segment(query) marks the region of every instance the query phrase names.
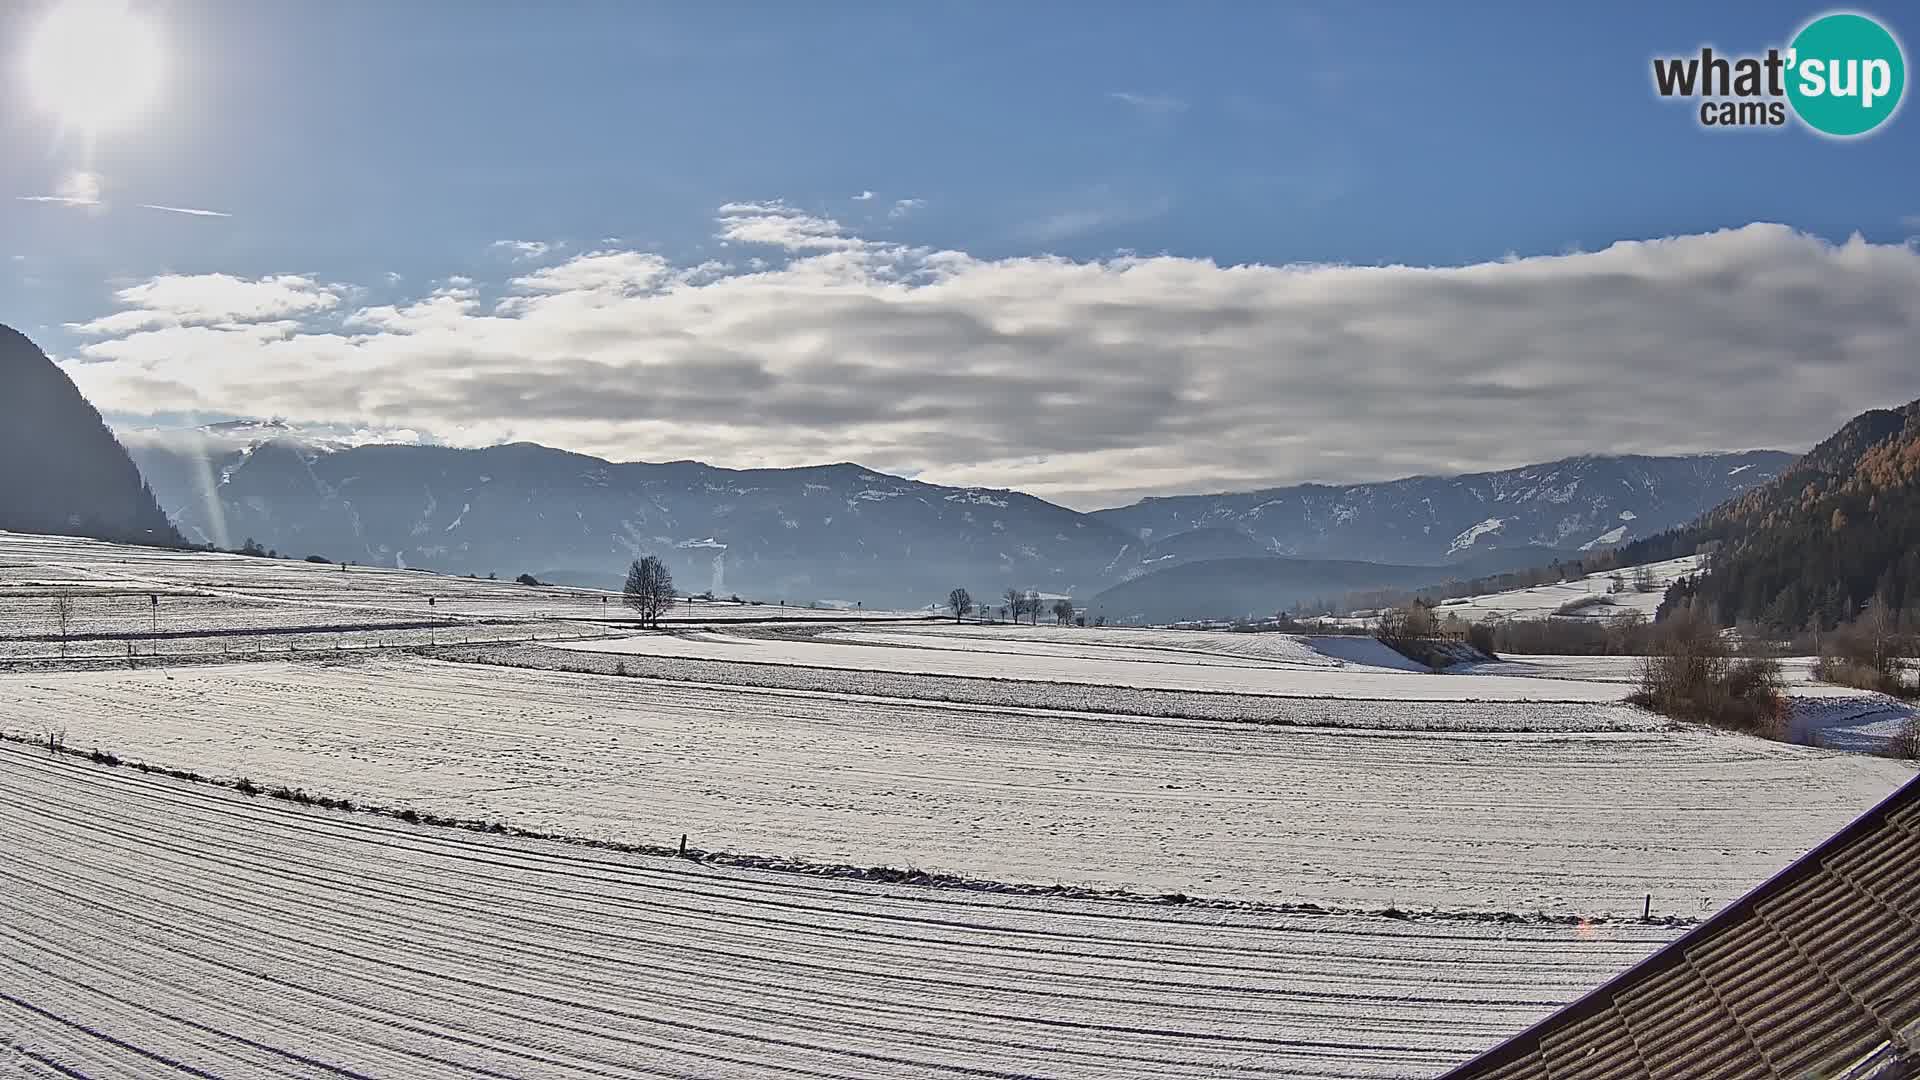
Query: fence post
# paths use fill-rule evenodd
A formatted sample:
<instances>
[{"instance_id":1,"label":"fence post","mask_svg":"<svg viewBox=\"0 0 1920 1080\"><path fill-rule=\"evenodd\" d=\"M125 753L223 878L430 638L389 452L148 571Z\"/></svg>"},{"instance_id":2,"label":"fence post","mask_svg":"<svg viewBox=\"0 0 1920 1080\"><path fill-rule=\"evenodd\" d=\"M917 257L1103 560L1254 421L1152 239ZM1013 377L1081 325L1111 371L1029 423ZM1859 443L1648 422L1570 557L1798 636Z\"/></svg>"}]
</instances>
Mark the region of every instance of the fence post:
<instances>
[{"instance_id":1,"label":"fence post","mask_svg":"<svg viewBox=\"0 0 1920 1080\"><path fill-rule=\"evenodd\" d=\"M1643 913L1643 921L1650 921L1651 917L1651 895L1649 892L1646 896L1645 907Z\"/></svg>"},{"instance_id":2,"label":"fence post","mask_svg":"<svg viewBox=\"0 0 1920 1080\"><path fill-rule=\"evenodd\" d=\"M686 857L688 839L686 834L682 834L679 842L678 857L682 858Z\"/></svg>"}]
</instances>

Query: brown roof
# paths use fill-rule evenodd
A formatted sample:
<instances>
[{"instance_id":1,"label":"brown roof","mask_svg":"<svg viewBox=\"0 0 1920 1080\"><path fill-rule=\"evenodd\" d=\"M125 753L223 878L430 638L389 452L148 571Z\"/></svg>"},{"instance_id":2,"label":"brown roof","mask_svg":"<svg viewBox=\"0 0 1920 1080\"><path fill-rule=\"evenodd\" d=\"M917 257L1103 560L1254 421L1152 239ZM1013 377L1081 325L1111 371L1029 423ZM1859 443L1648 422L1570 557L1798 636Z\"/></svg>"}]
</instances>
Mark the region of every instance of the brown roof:
<instances>
[{"instance_id":1,"label":"brown roof","mask_svg":"<svg viewBox=\"0 0 1920 1080\"><path fill-rule=\"evenodd\" d=\"M1920 777L1705 923L1573 1004L1441 1078L1445 1080L1658 1080L1686 1077L1872 1077L1876 1080L1920 1077Z\"/></svg>"}]
</instances>

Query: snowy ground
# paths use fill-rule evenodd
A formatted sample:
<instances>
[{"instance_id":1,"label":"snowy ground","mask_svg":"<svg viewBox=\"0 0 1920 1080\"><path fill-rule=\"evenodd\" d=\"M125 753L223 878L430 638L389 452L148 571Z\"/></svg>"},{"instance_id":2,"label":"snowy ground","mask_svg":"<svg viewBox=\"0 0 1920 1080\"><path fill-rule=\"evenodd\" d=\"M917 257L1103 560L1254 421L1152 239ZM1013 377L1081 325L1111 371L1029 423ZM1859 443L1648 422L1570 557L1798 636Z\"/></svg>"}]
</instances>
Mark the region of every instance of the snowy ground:
<instances>
[{"instance_id":1,"label":"snowy ground","mask_svg":"<svg viewBox=\"0 0 1920 1080\"><path fill-rule=\"evenodd\" d=\"M1915 705L1886 695L1817 681L1813 674L1815 657L1791 657L1780 660L1792 712L1787 735L1789 742L1837 750L1871 754L1883 752L1915 710ZM1611 683L1628 689L1639 681L1642 658L1629 656L1584 657L1507 655L1497 662L1477 664L1459 670L1473 673Z\"/></svg>"},{"instance_id":2,"label":"snowy ground","mask_svg":"<svg viewBox=\"0 0 1920 1080\"><path fill-rule=\"evenodd\" d=\"M1455 668L1458 672L1631 684L1639 680L1643 658L1636 656L1580 656L1505 654L1498 661ZM1795 696L1855 696L1862 692L1816 681L1813 676L1815 657L1785 657L1779 661L1783 678Z\"/></svg>"},{"instance_id":3,"label":"snowy ground","mask_svg":"<svg viewBox=\"0 0 1920 1080\"><path fill-rule=\"evenodd\" d=\"M1793 741L1836 750L1870 753L1882 752L1920 710L1914 703L1875 693L1844 691L1818 697L1796 698L1789 733Z\"/></svg>"},{"instance_id":4,"label":"snowy ground","mask_svg":"<svg viewBox=\"0 0 1920 1080\"><path fill-rule=\"evenodd\" d=\"M343 572L338 565L203 552L179 552L111 544L92 540L0 532L0 611L20 606L8 598L34 596L32 619L44 623L45 598L59 591L138 594L129 630L147 626L146 594L160 592L163 616L178 597L201 597L257 608L286 605L331 611L333 621L411 619L628 620L617 593L557 586L523 586L510 581L459 577L388 568L355 566ZM683 600L669 615L670 620L690 622L791 619L834 620L924 618L927 612L845 611L765 604Z\"/></svg>"},{"instance_id":5,"label":"snowy ground","mask_svg":"<svg viewBox=\"0 0 1920 1080\"><path fill-rule=\"evenodd\" d=\"M1330 649L1363 650L1380 663L1348 661L1284 635L1271 635L1266 647L1287 651L1288 656L1261 659L1133 645L1135 630L1100 628L1063 628L1057 641L1027 641L1018 636L991 637L1006 628L984 628L984 635L928 626L910 635L877 628L855 628L819 635L780 633L662 633L563 644L584 651L866 671L882 671L982 678L1011 678L1099 686L1139 687L1276 696L1423 701L1526 701L1613 702L1625 697L1622 687L1601 683L1492 675L1453 676L1409 671L1405 660L1367 639L1324 638Z\"/></svg>"},{"instance_id":6,"label":"snowy ground","mask_svg":"<svg viewBox=\"0 0 1920 1080\"><path fill-rule=\"evenodd\" d=\"M1573 581L1443 601L1436 610L1441 615L1452 613L1471 623L1521 618L1528 619L1549 617L1569 602L1596 597L1606 601L1582 608L1571 617L1604 620L1635 613L1651 619L1671 582L1699 570L1700 559L1696 555L1657 563L1647 564L1655 586L1652 592L1639 592L1635 590L1636 566L1590 575ZM1615 575L1625 582L1625 591L1612 592Z\"/></svg>"},{"instance_id":7,"label":"snowy ground","mask_svg":"<svg viewBox=\"0 0 1920 1080\"><path fill-rule=\"evenodd\" d=\"M441 659L582 674L616 675L766 690L795 690L968 705L1274 725L1375 728L1492 733L1669 730L1679 725L1655 714L1623 705L1586 702L1500 702L1496 708L1476 701L1316 697L1199 691L1042 681L1005 677L991 678L788 665L563 649L552 643L440 647L425 653ZM1017 674L1021 666L1011 663L1004 670Z\"/></svg>"},{"instance_id":8,"label":"snowy ground","mask_svg":"<svg viewBox=\"0 0 1920 1080\"><path fill-rule=\"evenodd\" d=\"M1395 729L1395 716L1427 712L1425 703L1337 703L1331 709L1373 710L1374 728L1277 727L958 706L408 660L258 665L0 676L0 725L27 735L65 726L69 744L137 758L462 817L503 819L525 828L635 842L669 843L685 832L706 848L870 865L904 866L1010 882L1049 882L1374 909L1398 906L1516 912L1637 913L1651 891L1657 911L1698 916L1732 899L1886 794L1913 770L1904 764L1710 733L1580 731L1576 710L1618 706L1572 706L1561 731L1508 734ZM1298 702L1304 721L1326 703Z\"/></svg>"},{"instance_id":9,"label":"snowy ground","mask_svg":"<svg viewBox=\"0 0 1920 1080\"><path fill-rule=\"evenodd\" d=\"M1030 900L709 868L316 810L0 746L0 1060L16 1075L387 1076L860 1077L1130 1080L1139 1078L1431 1076L1528 1023L1670 939L1676 929L1627 923L1574 927L1205 912L1130 904Z\"/></svg>"}]
</instances>

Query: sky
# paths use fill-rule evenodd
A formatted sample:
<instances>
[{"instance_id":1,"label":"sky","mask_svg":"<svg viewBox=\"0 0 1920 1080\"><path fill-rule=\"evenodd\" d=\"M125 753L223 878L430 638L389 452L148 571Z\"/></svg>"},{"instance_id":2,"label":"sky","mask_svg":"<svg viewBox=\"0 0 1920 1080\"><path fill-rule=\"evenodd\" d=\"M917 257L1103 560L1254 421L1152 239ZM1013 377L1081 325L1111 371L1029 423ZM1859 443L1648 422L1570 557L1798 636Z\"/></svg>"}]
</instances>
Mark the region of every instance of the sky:
<instances>
[{"instance_id":1,"label":"sky","mask_svg":"<svg viewBox=\"0 0 1920 1080\"><path fill-rule=\"evenodd\" d=\"M1506 467L1573 454L1807 447L1859 411L1920 396L1920 121L1908 107L1867 139L1827 140L1803 128L1714 132L1652 90L1651 57L1779 46L1821 8L1791 4L1182 4L1031 5L508 3L75 0L147 28L154 74L109 123L80 107L146 71L107 30L52 51L39 32L61 4L23 0L0 9L0 316L36 339L122 431L257 416L465 445L530 440L621 460L697 459L742 468L843 461L939 483L1018 488L1083 509L1168 494ZM1920 23L1891 4L1876 14L1907 41Z\"/></svg>"}]
</instances>

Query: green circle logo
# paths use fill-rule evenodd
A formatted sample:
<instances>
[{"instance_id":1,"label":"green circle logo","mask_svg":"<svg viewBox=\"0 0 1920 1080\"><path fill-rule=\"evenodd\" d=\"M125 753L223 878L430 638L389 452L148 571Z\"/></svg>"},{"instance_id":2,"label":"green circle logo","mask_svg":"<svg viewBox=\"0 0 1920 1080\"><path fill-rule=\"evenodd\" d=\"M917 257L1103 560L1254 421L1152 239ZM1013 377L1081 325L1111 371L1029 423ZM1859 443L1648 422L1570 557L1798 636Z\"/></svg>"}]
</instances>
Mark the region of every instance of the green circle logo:
<instances>
[{"instance_id":1,"label":"green circle logo","mask_svg":"<svg viewBox=\"0 0 1920 1080\"><path fill-rule=\"evenodd\" d=\"M1902 98L1905 80L1904 55L1896 38L1876 20L1854 13L1834 13L1817 18L1802 29L1790 44L1787 95L1797 116L1813 130L1828 136L1845 138L1867 134L1893 116Z\"/></svg>"}]
</instances>

